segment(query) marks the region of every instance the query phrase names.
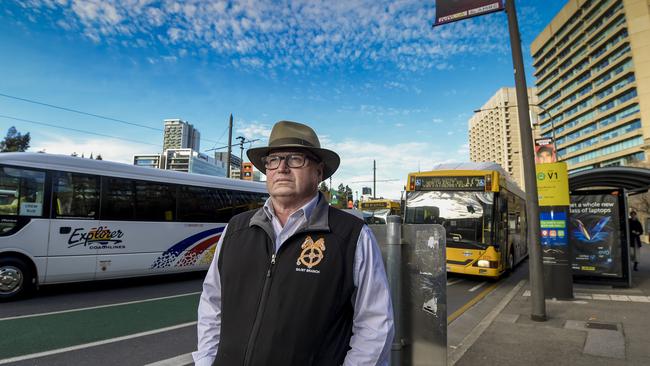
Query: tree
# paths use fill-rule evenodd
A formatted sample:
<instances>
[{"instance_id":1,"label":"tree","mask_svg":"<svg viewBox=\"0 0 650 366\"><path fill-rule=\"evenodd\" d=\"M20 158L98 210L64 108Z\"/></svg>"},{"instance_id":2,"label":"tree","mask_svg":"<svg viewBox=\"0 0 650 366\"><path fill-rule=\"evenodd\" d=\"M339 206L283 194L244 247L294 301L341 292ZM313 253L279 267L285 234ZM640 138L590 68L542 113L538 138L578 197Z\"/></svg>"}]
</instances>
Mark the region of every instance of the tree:
<instances>
[{"instance_id":1,"label":"tree","mask_svg":"<svg viewBox=\"0 0 650 366\"><path fill-rule=\"evenodd\" d=\"M96 160L103 160L102 156L100 155L102 154L98 154L95 159Z\"/></svg>"},{"instance_id":2,"label":"tree","mask_svg":"<svg viewBox=\"0 0 650 366\"><path fill-rule=\"evenodd\" d=\"M0 152L22 152L26 151L29 147L30 140L31 138L29 132L24 135L18 132L14 126L11 126L8 131L7 134L2 142L0 142Z\"/></svg>"}]
</instances>

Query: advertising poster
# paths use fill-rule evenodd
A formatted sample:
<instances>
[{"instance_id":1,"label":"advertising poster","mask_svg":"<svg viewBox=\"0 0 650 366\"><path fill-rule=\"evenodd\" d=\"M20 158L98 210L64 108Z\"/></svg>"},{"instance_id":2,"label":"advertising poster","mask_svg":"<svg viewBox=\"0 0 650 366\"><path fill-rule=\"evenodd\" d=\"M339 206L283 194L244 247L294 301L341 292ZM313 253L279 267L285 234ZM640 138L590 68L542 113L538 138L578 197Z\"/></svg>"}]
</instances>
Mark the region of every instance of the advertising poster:
<instances>
[{"instance_id":1,"label":"advertising poster","mask_svg":"<svg viewBox=\"0 0 650 366\"><path fill-rule=\"evenodd\" d=\"M553 138L539 138L535 140L535 164L557 163L557 154L555 144Z\"/></svg>"},{"instance_id":2,"label":"advertising poster","mask_svg":"<svg viewBox=\"0 0 650 366\"><path fill-rule=\"evenodd\" d=\"M540 228L543 263L551 265L567 265L570 259L569 242L569 233L567 229L567 207L540 207Z\"/></svg>"},{"instance_id":3,"label":"advertising poster","mask_svg":"<svg viewBox=\"0 0 650 366\"><path fill-rule=\"evenodd\" d=\"M593 194L589 195L571 195L569 234L573 249L572 260L573 274L597 277L623 277L622 260L622 245L625 245L621 232L619 217L619 197L615 194Z\"/></svg>"},{"instance_id":4,"label":"advertising poster","mask_svg":"<svg viewBox=\"0 0 650 366\"><path fill-rule=\"evenodd\" d=\"M434 25L435 26L460 20L493 12L503 10L504 8L501 0L436 0L436 19Z\"/></svg>"}]
</instances>

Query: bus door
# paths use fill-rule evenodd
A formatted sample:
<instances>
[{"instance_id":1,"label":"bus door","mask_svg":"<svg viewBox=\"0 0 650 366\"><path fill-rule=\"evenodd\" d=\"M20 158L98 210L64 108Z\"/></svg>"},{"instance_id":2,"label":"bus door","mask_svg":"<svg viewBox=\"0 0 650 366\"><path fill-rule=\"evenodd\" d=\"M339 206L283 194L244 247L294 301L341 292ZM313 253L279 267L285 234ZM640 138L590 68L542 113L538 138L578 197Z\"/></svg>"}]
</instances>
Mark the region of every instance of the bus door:
<instances>
[{"instance_id":1,"label":"bus door","mask_svg":"<svg viewBox=\"0 0 650 366\"><path fill-rule=\"evenodd\" d=\"M0 249L25 253L30 256L36 266L40 282L44 281L46 262L49 225L50 224L47 200L49 191L46 186L46 175L44 171L5 166L0 166Z\"/></svg>"},{"instance_id":2,"label":"bus door","mask_svg":"<svg viewBox=\"0 0 650 366\"><path fill-rule=\"evenodd\" d=\"M50 225L46 282L60 282L86 280L91 280L95 278L97 247L97 233L99 229L99 177L91 175L61 172L54 172L52 179L52 219Z\"/></svg>"},{"instance_id":3,"label":"bus door","mask_svg":"<svg viewBox=\"0 0 650 366\"><path fill-rule=\"evenodd\" d=\"M507 260L509 248L508 223L508 195L506 191L502 190L498 194L498 198L496 208L497 211L495 217L496 230L495 235L495 246L499 251L499 255L501 267L499 271L503 271L507 269Z\"/></svg>"}]
</instances>

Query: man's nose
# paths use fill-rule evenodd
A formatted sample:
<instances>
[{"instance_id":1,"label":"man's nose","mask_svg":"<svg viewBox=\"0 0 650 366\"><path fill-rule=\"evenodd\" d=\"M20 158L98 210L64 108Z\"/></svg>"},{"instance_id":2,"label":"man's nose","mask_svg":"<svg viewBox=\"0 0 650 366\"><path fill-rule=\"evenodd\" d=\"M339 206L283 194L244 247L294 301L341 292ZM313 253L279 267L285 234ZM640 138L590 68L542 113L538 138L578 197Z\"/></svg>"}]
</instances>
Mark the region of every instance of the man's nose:
<instances>
[{"instance_id":1,"label":"man's nose","mask_svg":"<svg viewBox=\"0 0 650 366\"><path fill-rule=\"evenodd\" d=\"M290 168L288 166L287 160L286 158L280 160L280 163L277 169L278 171L282 171L285 172L290 171Z\"/></svg>"}]
</instances>

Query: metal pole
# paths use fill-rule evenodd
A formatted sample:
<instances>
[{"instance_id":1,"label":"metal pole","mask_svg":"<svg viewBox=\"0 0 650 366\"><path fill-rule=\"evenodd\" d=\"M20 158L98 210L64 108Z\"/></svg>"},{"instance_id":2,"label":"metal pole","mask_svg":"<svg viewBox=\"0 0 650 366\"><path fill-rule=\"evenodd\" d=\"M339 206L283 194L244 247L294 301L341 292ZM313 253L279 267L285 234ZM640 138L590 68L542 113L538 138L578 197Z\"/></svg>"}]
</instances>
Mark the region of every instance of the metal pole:
<instances>
[{"instance_id":1,"label":"metal pole","mask_svg":"<svg viewBox=\"0 0 650 366\"><path fill-rule=\"evenodd\" d=\"M402 314L401 291L401 274L402 252L401 229L401 220L399 215L389 215L387 218L387 245L386 268L393 306L394 318L394 330L395 330L391 354L390 366L399 366L402 362L403 334L401 314Z\"/></svg>"},{"instance_id":2,"label":"metal pole","mask_svg":"<svg viewBox=\"0 0 650 366\"><path fill-rule=\"evenodd\" d=\"M377 198L376 189L376 160L373 160L373 198Z\"/></svg>"},{"instance_id":3,"label":"metal pole","mask_svg":"<svg viewBox=\"0 0 650 366\"><path fill-rule=\"evenodd\" d=\"M243 176L243 147L245 139L243 137L240 141L240 179L241 181L244 177Z\"/></svg>"},{"instance_id":4,"label":"metal pole","mask_svg":"<svg viewBox=\"0 0 650 366\"><path fill-rule=\"evenodd\" d=\"M540 241L539 208L537 192L536 176L533 153L532 131L530 125L529 106L523 59L515 5L515 0L507 0L505 6L507 14L514 70L521 143L525 185L527 214L529 252L530 260L529 264L530 268L531 298L532 304L531 319L537 321L546 321L545 301L543 283L543 267Z\"/></svg>"},{"instance_id":5,"label":"metal pole","mask_svg":"<svg viewBox=\"0 0 650 366\"><path fill-rule=\"evenodd\" d=\"M228 141L227 162L227 177L230 178L231 176L231 167L232 161L231 163L232 143L232 138L233 120L233 116L231 112L229 120L229 136Z\"/></svg>"}]
</instances>

